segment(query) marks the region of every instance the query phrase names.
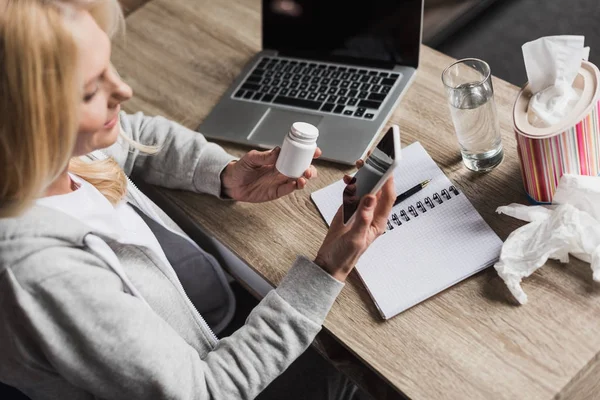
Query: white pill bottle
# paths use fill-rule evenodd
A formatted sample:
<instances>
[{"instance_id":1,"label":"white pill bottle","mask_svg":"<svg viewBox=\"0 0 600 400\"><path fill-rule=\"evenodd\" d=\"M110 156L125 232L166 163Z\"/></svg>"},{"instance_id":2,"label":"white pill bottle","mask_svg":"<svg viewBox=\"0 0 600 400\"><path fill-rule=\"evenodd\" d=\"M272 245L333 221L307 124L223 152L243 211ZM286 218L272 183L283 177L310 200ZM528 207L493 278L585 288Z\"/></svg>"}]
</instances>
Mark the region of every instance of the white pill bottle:
<instances>
[{"instance_id":1,"label":"white pill bottle","mask_svg":"<svg viewBox=\"0 0 600 400\"><path fill-rule=\"evenodd\" d=\"M317 140L319 133L318 128L308 123L302 122L294 122L282 145L280 153L276 163L276 169L284 175L290 178L297 178L301 177L311 164L317 147Z\"/></svg>"}]
</instances>

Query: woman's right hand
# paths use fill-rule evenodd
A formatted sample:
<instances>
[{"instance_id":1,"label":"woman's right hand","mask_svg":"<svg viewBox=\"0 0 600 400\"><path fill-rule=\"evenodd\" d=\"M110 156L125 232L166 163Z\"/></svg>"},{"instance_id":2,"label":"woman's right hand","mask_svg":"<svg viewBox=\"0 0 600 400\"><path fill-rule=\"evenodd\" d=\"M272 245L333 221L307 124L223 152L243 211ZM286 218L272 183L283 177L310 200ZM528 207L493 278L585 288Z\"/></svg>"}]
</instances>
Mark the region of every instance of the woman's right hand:
<instances>
[{"instance_id":1,"label":"woman's right hand","mask_svg":"<svg viewBox=\"0 0 600 400\"><path fill-rule=\"evenodd\" d=\"M327 234L318 252L314 262L338 280L343 282L371 243L385 231L388 219L396 196L394 186L393 177L390 177L379 192L375 195L369 194L364 196L361 200L353 220L345 226L343 222L343 206L341 206L333 219ZM350 184L352 178L345 175L344 180L346 184Z\"/></svg>"}]
</instances>

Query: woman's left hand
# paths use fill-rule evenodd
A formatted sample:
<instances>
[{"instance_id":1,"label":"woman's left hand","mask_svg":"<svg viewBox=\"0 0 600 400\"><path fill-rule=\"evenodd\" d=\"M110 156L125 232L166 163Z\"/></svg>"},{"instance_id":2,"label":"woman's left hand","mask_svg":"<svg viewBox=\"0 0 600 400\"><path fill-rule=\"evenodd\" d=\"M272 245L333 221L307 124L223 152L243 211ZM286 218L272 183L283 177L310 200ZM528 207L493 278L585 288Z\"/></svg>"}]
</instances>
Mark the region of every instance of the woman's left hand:
<instances>
[{"instance_id":1,"label":"woman's left hand","mask_svg":"<svg viewBox=\"0 0 600 400\"><path fill-rule=\"evenodd\" d=\"M274 166L281 150L278 146L270 151L262 151L253 150L244 155L240 160L230 163L223 172L221 177L222 187L222 194L235 200L256 203L270 201L288 195L294 191L303 189L306 185L308 180L317 176L317 169L311 165L300 178L295 179L289 178L279 172ZM321 150L317 147L314 158L318 158L321 154Z\"/></svg>"}]
</instances>

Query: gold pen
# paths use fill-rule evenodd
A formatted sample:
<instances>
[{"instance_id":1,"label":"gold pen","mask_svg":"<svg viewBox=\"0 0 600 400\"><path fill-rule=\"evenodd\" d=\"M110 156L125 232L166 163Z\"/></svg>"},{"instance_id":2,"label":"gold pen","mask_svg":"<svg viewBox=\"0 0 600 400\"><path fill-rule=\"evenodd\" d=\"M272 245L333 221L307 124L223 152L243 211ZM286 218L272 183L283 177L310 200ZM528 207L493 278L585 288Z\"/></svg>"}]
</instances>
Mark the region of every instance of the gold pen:
<instances>
[{"instance_id":1,"label":"gold pen","mask_svg":"<svg viewBox=\"0 0 600 400\"><path fill-rule=\"evenodd\" d=\"M431 179L428 179L418 184L401 194L397 196L395 202L394 201L394 206L398 204L421 190L427 186L431 181Z\"/></svg>"}]
</instances>

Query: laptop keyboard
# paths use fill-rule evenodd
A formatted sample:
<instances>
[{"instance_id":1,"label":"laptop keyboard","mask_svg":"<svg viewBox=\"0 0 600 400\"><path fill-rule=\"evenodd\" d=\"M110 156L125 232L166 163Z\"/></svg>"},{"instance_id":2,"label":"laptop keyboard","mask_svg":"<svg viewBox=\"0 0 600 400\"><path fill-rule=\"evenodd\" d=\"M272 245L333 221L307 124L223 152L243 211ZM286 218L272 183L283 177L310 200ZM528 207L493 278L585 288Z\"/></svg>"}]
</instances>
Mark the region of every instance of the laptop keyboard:
<instances>
[{"instance_id":1,"label":"laptop keyboard","mask_svg":"<svg viewBox=\"0 0 600 400\"><path fill-rule=\"evenodd\" d=\"M381 70L365 68L352 68L332 64L302 61L276 57L263 57L234 93L233 97L239 100L288 106L364 119L374 119L398 79L399 74Z\"/></svg>"}]
</instances>

